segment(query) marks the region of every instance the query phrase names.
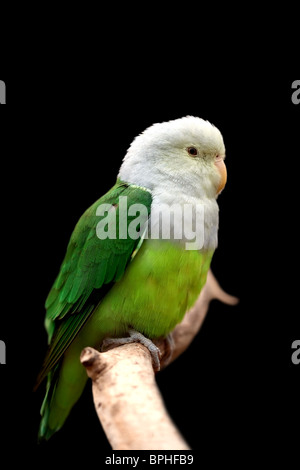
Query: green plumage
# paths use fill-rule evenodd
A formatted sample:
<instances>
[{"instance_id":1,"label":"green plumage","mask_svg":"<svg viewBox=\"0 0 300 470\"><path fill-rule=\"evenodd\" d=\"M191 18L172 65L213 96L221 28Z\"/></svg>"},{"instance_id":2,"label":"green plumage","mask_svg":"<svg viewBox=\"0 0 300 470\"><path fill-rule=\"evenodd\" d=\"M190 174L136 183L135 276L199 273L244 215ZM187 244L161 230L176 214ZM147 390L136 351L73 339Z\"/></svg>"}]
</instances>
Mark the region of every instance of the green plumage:
<instances>
[{"instance_id":1,"label":"green plumage","mask_svg":"<svg viewBox=\"0 0 300 470\"><path fill-rule=\"evenodd\" d=\"M48 296L45 303L46 311L45 325L48 333L48 339L50 346L41 372L38 379L38 383L44 378L52 367L60 358L99 302L108 290L105 286L120 279L139 241L130 238L118 239L119 223L118 201L120 196L128 197L128 207L138 201L150 210L152 198L148 191L117 181L116 185L105 195L95 202L91 207L87 209L78 222L72 234L60 271ZM102 216L96 216L96 210L102 204L116 205L116 215L117 239L108 239L101 240L97 237L96 228ZM128 215L127 219L128 224L135 218Z\"/></svg>"},{"instance_id":2,"label":"green plumage","mask_svg":"<svg viewBox=\"0 0 300 470\"><path fill-rule=\"evenodd\" d=\"M119 196L128 196L128 208L135 203L143 204L150 214L152 198L150 192L145 189L123 183L118 180L116 184L108 193L93 204L81 217L72 234L63 263L46 301L46 314L45 325L48 333L49 347L43 367L38 379L38 385L47 375L47 390L41 411L42 417L39 436L47 439L62 426L72 407L81 394L86 382L86 373L79 361L79 356L82 349L87 346L99 347L104 337L111 335L124 335L130 326L151 338L167 335L183 317L187 309L191 307L205 282L213 252L186 251L181 245L165 240L146 240L126 238L120 239L118 226L119 218ZM117 225L116 239L99 239L96 232L97 225L101 219L96 213L98 206L105 203L115 205ZM136 218L128 216L127 224Z\"/></svg>"}]
</instances>

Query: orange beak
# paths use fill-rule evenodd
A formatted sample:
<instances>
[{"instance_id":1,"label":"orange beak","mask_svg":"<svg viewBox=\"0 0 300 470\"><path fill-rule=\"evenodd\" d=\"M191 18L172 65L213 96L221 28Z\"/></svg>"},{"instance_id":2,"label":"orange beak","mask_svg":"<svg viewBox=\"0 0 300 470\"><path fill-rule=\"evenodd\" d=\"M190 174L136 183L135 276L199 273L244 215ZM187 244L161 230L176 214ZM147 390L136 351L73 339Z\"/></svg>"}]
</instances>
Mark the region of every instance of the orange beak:
<instances>
[{"instance_id":1,"label":"orange beak","mask_svg":"<svg viewBox=\"0 0 300 470\"><path fill-rule=\"evenodd\" d=\"M220 180L219 184L217 188L217 194L218 194L222 191L225 186L227 179L227 171L226 166L224 162L224 156L217 156L215 160L215 164L220 175Z\"/></svg>"}]
</instances>

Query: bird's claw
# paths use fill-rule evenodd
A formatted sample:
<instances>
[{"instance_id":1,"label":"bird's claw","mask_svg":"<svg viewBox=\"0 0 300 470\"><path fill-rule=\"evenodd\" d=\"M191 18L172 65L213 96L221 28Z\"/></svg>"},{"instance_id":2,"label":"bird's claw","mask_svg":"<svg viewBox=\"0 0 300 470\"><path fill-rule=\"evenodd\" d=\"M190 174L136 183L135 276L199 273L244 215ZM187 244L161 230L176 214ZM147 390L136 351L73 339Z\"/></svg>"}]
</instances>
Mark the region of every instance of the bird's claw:
<instances>
[{"instance_id":1,"label":"bird's claw","mask_svg":"<svg viewBox=\"0 0 300 470\"><path fill-rule=\"evenodd\" d=\"M148 338L139 332L133 329L128 330L129 337L119 338L104 338L101 349L102 352L106 351L115 347L121 346L125 344L133 343L137 342L145 346L149 351L152 359L153 369L156 374L160 369L161 352L157 346Z\"/></svg>"}]
</instances>

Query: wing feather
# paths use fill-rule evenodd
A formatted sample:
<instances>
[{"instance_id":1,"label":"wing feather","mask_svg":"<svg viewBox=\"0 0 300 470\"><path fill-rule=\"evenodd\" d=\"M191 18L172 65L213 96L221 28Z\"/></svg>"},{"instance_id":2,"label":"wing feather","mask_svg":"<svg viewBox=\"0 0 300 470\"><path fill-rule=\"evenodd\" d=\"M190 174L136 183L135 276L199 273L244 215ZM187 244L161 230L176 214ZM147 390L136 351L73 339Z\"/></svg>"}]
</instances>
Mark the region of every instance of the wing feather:
<instances>
[{"instance_id":1,"label":"wing feather","mask_svg":"<svg viewBox=\"0 0 300 470\"><path fill-rule=\"evenodd\" d=\"M83 215L79 220L73 232L62 264L59 273L45 302L46 311L45 326L48 332L49 348L41 371L38 378L37 386L57 363L103 297L117 280L121 280L127 265L142 239L118 238L118 233L119 208L118 204L120 195L127 196L127 209L133 204L140 203L147 207L149 217L152 199L150 191L124 183L118 180L115 186L105 195L93 204ZM97 237L96 227L101 219L96 214L97 207L103 203L113 204L116 209L117 233L117 239L108 239L102 240ZM134 217L127 216L127 227Z\"/></svg>"}]
</instances>

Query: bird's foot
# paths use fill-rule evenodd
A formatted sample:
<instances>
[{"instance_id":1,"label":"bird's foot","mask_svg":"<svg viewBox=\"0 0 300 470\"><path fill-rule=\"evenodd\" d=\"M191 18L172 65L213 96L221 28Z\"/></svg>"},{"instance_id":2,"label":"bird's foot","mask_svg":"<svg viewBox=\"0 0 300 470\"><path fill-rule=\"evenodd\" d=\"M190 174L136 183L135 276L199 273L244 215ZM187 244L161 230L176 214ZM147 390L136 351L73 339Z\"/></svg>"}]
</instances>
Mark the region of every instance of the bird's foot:
<instances>
[{"instance_id":1,"label":"bird's foot","mask_svg":"<svg viewBox=\"0 0 300 470\"><path fill-rule=\"evenodd\" d=\"M122 346L122 345L137 342L145 346L149 351L152 359L153 367L155 373L160 370L160 365L161 353L158 347L148 338L139 332L133 329L128 330L129 337L119 338L104 338L101 349L102 352L106 351L115 347Z\"/></svg>"}]
</instances>

